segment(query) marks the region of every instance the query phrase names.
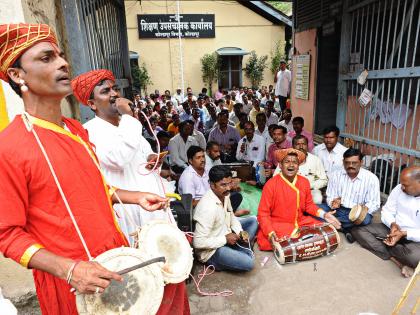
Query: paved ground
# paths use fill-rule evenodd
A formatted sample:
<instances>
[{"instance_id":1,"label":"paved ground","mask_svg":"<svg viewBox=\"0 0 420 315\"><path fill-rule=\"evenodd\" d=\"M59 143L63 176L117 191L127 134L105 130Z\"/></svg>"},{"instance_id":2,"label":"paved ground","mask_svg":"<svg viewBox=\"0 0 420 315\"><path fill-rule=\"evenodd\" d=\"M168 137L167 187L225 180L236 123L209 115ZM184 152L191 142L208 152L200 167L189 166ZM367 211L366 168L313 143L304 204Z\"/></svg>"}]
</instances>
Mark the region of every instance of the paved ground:
<instances>
[{"instance_id":1,"label":"paved ground","mask_svg":"<svg viewBox=\"0 0 420 315\"><path fill-rule=\"evenodd\" d=\"M219 291L228 289L234 291L234 295L229 297L203 297L198 295L193 283L189 284L190 302L192 314L201 314L228 315L239 314L243 315L254 314L263 315L267 314L286 315L309 314L313 315L322 314L360 314L365 312L380 314L390 314L409 280L401 277L398 269L390 262L385 262L361 248L356 244L349 245L345 240L341 247L333 255L310 261L283 266L279 266L270 253L256 251L257 266L252 272L245 274L236 274L224 272L218 272L204 279L201 286L203 291ZM21 314L39 314L39 310L33 300L34 292L31 273L9 260L0 257L0 284L6 297L10 297L19 307ZM409 314L409 310L414 306L415 296L420 297L420 280L405 305L401 314ZM271 260L262 268L259 263L265 256L269 256ZM202 269L201 265L196 265L195 270L195 276ZM313 269L316 262L316 271Z\"/></svg>"}]
</instances>

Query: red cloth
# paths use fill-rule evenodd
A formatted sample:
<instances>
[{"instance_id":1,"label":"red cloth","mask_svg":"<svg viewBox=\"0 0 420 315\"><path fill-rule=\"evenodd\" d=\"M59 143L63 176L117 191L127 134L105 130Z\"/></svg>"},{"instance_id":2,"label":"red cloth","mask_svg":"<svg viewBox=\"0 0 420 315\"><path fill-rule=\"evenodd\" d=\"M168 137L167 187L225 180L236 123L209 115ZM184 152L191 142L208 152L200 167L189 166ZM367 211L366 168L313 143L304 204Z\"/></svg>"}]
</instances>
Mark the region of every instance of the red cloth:
<instances>
[{"instance_id":1,"label":"red cloth","mask_svg":"<svg viewBox=\"0 0 420 315\"><path fill-rule=\"evenodd\" d=\"M100 70L95 70L84 73L74 78L71 83L74 95L81 104L87 105L87 103L93 90L97 84L103 80L107 79L108 80L115 81L115 77L111 71L103 69L98 69Z\"/></svg>"},{"instance_id":2,"label":"red cloth","mask_svg":"<svg viewBox=\"0 0 420 315\"><path fill-rule=\"evenodd\" d=\"M46 162L32 134L27 131L20 116L17 116L11 124L0 133L0 173L2 177L0 182L0 251L6 256L18 262L27 248L38 243L55 254L78 260L87 260L87 256L65 207ZM83 145L66 135L38 126L34 126L46 150L92 256L95 257L109 249L126 245L126 241L117 224L100 173ZM41 309L43 314L71 315L76 314L75 296L69 292L70 288L64 281L42 271L34 270L34 278ZM165 299L172 299L176 308L181 309L179 302L185 305L185 289L181 283L173 288L165 289ZM62 118L72 133L80 136L84 141L88 142L87 133L78 121ZM163 314L169 306L162 306ZM182 314L182 312L168 312L168 314Z\"/></svg>"},{"instance_id":3,"label":"red cloth","mask_svg":"<svg viewBox=\"0 0 420 315\"><path fill-rule=\"evenodd\" d=\"M309 226L323 224L305 213L316 216L319 207L314 204L312 198L309 181L303 176L297 175L295 184L288 182L281 174L273 177L264 186L258 210L258 217L259 227L257 239L260 250L271 250L272 247L268 239L268 234L274 230L278 237L290 236L296 227Z\"/></svg>"},{"instance_id":4,"label":"red cloth","mask_svg":"<svg viewBox=\"0 0 420 315\"><path fill-rule=\"evenodd\" d=\"M8 83L7 69L11 67L16 60L29 48L40 42L49 42L57 44L57 41L55 35L49 26L44 24L30 24L21 23L17 24L0 24L0 78Z\"/></svg>"}]
</instances>

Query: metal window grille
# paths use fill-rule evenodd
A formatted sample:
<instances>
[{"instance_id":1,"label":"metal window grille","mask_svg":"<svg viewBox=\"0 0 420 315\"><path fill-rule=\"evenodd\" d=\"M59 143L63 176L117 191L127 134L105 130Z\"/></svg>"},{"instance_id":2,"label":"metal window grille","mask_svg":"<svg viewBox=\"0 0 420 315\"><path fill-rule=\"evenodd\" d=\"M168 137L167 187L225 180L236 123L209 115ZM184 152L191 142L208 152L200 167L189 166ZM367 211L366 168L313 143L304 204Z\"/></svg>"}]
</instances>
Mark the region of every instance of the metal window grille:
<instances>
[{"instance_id":1,"label":"metal window grille","mask_svg":"<svg viewBox=\"0 0 420 315\"><path fill-rule=\"evenodd\" d=\"M361 148L363 153L367 155L364 162L366 167L376 174L380 180L382 193L388 194L399 181L400 173L403 168L413 164L420 156L420 137L419 132L420 110L418 105L420 101L420 51L419 47L420 13L420 4L418 0L372 0L358 1L345 1L342 28L340 55L339 96L337 121L343 136L355 140L355 146ZM358 99L365 87L373 93L372 101L366 106L362 106ZM357 78L364 68L370 72L364 85L358 83Z\"/></svg>"}]
</instances>

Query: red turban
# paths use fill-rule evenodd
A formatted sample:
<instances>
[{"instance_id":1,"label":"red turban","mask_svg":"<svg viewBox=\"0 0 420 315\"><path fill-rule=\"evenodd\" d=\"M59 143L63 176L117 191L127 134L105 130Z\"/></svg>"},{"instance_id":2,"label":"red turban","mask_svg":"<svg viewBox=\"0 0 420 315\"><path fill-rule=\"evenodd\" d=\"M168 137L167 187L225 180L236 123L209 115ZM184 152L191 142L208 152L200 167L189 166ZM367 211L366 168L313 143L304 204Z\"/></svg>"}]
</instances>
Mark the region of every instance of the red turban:
<instances>
[{"instance_id":1,"label":"red turban","mask_svg":"<svg viewBox=\"0 0 420 315\"><path fill-rule=\"evenodd\" d=\"M48 25L42 24L27 24L22 23L18 24L0 24L0 78L8 83L7 69L11 67L16 60L29 48L40 42L49 42L57 44L57 41L54 33Z\"/></svg>"},{"instance_id":2,"label":"red turban","mask_svg":"<svg viewBox=\"0 0 420 315\"><path fill-rule=\"evenodd\" d=\"M288 155L290 154L294 154L297 155L299 163L300 164L302 164L305 159L306 158L304 153L299 150L297 150L293 148L290 148L286 149L280 149L275 151L275 157L280 164L284 158Z\"/></svg>"},{"instance_id":3,"label":"red turban","mask_svg":"<svg viewBox=\"0 0 420 315\"><path fill-rule=\"evenodd\" d=\"M87 103L93 90L97 84L103 80L108 80L115 81L115 77L111 71L103 69L98 70L93 70L80 75L73 79L71 83L74 95L81 104L87 105Z\"/></svg>"}]
</instances>

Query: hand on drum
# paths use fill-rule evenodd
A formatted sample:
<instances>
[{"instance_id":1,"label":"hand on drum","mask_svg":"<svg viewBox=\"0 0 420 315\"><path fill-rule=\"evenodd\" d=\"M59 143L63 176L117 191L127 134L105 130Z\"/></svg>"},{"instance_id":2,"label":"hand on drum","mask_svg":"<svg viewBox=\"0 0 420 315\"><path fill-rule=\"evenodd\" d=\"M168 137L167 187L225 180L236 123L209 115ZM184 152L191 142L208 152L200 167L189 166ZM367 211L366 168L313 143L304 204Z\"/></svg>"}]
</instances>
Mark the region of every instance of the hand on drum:
<instances>
[{"instance_id":1,"label":"hand on drum","mask_svg":"<svg viewBox=\"0 0 420 315\"><path fill-rule=\"evenodd\" d=\"M236 244L240 239L239 235L238 235L235 233L230 233L225 236L226 238L226 240L227 244L232 246Z\"/></svg>"},{"instance_id":2,"label":"hand on drum","mask_svg":"<svg viewBox=\"0 0 420 315\"><path fill-rule=\"evenodd\" d=\"M330 211L332 212L327 212L324 216L325 221L326 221L331 224L337 229L340 229L341 227L341 223L334 215L334 213L337 211Z\"/></svg>"},{"instance_id":3,"label":"hand on drum","mask_svg":"<svg viewBox=\"0 0 420 315\"><path fill-rule=\"evenodd\" d=\"M283 236L279 238L276 234L277 233L273 233L270 237L270 241L273 242L273 241L277 242L281 242L287 239L288 238L287 236Z\"/></svg>"},{"instance_id":4,"label":"hand on drum","mask_svg":"<svg viewBox=\"0 0 420 315\"><path fill-rule=\"evenodd\" d=\"M167 205L169 200L168 198L164 198L152 193L140 192L140 195L138 200L138 204L144 209L148 211L153 211L162 209L166 208Z\"/></svg>"},{"instance_id":5,"label":"hand on drum","mask_svg":"<svg viewBox=\"0 0 420 315\"><path fill-rule=\"evenodd\" d=\"M114 272L109 271L96 262L92 262L80 261L75 267L71 279L70 285L76 289L78 293L86 294L101 293L109 286L112 280L114 280L122 282L123 280L122 276Z\"/></svg>"}]
</instances>

